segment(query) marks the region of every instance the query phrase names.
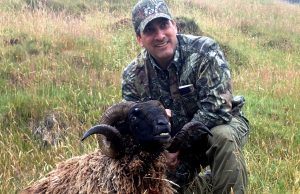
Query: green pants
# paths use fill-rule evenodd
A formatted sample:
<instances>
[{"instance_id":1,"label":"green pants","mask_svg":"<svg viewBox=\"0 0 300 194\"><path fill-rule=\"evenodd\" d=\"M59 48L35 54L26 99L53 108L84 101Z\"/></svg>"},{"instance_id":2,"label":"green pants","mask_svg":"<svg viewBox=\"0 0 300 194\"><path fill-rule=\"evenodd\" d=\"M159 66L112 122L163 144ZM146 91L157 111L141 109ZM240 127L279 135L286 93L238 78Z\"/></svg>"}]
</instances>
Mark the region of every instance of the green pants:
<instances>
[{"instance_id":1,"label":"green pants","mask_svg":"<svg viewBox=\"0 0 300 194\"><path fill-rule=\"evenodd\" d=\"M247 140L249 132L249 128L248 123L244 118L240 117L235 117L229 124L217 126L211 129L213 136L208 138L209 148L206 153L209 162L209 166L211 170L211 175L210 186L208 186L207 181L204 181L203 176L198 176L193 182L192 187L183 193L208 193L219 194L230 193L239 194L246 193L246 188L248 180L247 177L246 167L242 152L242 149Z\"/></svg>"},{"instance_id":2,"label":"green pants","mask_svg":"<svg viewBox=\"0 0 300 194\"><path fill-rule=\"evenodd\" d=\"M229 193L232 191L236 194L245 193L246 187L248 182L247 177L246 167L242 152L242 149L247 140L249 132L249 129L248 125L243 118L236 117L227 125L222 125L215 127L211 130L213 135L214 136L209 138L209 143L210 147L206 154L209 160L212 176L212 187L213 193Z\"/></svg>"}]
</instances>

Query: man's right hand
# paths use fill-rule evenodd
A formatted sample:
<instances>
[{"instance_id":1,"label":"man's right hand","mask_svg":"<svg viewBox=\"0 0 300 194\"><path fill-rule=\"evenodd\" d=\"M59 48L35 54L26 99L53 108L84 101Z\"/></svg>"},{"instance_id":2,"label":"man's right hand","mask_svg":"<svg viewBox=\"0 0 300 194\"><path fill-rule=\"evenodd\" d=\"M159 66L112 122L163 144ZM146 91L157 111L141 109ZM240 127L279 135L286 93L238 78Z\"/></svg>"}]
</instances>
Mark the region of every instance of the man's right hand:
<instances>
[{"instance_id":1,"label":"man's right hand","mask_svg":"<svg viewBox=\"0 0 300 194\"><path fill-rule=\"evenodd\" d=\"M170 169L174 169L172 170L176 169L177 165L178 167L179 161L178 159L179 151L175 152L176 153L171 153L167 151L164 152L164 153L166 157L166 161L167 167Z\"/></svg>"}]
</instances>

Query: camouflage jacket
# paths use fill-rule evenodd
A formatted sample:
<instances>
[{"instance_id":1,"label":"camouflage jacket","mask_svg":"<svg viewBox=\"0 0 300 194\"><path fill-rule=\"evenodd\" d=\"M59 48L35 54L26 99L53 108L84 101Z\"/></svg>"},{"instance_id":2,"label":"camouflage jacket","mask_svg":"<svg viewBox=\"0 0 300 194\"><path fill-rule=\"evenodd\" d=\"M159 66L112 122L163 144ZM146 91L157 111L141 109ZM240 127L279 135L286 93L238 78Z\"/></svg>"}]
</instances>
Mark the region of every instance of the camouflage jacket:
<instances>
[{"instance_id":1,"label":"camouflage jacket","mask_svg":"<svg viewBox=\"0 0 300 194\"><path fill-rule=\"evenodd\" d=\"M235 112L240 112L232 109L232 93L230 72L228 63L225 59L224 55L217 44L211 39L207 37L202 37L178 34L177 36L178 42L174 57L167 70L162 70L156 63L146 50L143 50L125 69L123 73L122 88L122 96L124 100L131 101L146 101L151 99L155 99L161 101L165 107L172 110L172 133L173 135L186 123L192 120L200 121L210 128L230 121ZM185 89L179 90L179 87L190 85Z\"/></svg>"}]
</instances>

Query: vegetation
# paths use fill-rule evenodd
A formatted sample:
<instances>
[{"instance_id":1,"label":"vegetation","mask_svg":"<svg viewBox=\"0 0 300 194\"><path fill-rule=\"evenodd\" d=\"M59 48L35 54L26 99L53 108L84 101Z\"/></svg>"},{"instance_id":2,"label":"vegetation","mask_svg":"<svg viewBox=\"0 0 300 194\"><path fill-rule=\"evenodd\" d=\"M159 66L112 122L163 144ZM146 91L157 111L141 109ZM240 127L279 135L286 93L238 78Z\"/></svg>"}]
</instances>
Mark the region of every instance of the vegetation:
<instances>
[{"instance_id":1,"label":"vegetation","mask_svg":"<svg viewBox=\"0 0 300 194\"><path fill-rule=\"evenodd\" d=\"M139 51L132 28L130 18L130 10L135 1L131 0L2 0L0 4L0 142L0 189L2 193L14 193L42 176L53 168L57 162L73 156L89 152L98 147L95 141L89 139L89 143L80 144L79 140L84 130L95 124L103 111L110 105L121 100L120 91L121 72ZM243 94L247 101L244 111L251 123L251 135L244 150L249 172L249 193L300 193L300 105L299 101L300 87L300 5L270 0L220 0L212 4L210 0L168 0L173 15L191 18L198 24L205 35L213 37L219 42L231 64L235 94ZM64 131L52 147L48 145L37 134L36 129L52 129ZM47 119L51 115L51 122Z\"/></svg>"}]
</instances>

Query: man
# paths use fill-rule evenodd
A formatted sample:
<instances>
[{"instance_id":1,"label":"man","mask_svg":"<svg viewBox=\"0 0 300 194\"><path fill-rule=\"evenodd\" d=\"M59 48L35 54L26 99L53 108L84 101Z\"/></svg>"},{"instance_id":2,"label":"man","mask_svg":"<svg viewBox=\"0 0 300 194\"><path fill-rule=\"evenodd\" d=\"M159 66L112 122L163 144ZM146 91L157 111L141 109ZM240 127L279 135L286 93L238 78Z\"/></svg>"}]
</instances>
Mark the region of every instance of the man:
<instances>
[{"instance_id":1,"label":"man","mask_svg":"<svg viewBox=\"0 0 300 194\"><path fill-rule=\"evenodd\" d=\"M242 97L236 99L232 94L231 81L229 68L224 56L219 47L212 39L205 37L198 37L189 35L177 34L177 29L167 6L163 0L140 0L135 6L132 11L132 20L138 43L143 48L141 52L126 68L123 73L122 90L122 95L125 101L146 101L152 99L160 100L166 108L171 110L171 117L172 135L176 134L183 126L186 122L197 121L202 123L210 129L213 136L208 137L208 148L205 153L211 170L213 193L229 193L233 191L236 194L245 192L247 183L247 174L245 164L241 150L246 141L248 135L249 129L247 120L243 117L240 110L244 102ZM177 157L178 153L173 154L171 152L167 157L170 168L178 164Z\"/></svg>"}]
</instances>

